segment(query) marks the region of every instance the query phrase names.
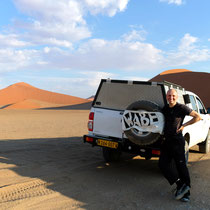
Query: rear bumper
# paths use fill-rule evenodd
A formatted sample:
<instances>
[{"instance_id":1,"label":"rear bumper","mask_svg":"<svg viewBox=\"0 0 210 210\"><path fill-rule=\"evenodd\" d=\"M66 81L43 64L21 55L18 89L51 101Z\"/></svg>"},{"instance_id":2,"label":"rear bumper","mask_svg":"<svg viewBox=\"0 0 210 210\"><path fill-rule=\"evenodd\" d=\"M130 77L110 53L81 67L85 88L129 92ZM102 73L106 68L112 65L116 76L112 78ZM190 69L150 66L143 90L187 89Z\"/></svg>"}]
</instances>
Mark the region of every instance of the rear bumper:
<instances>
[{"instance_id":1,"label":"rear bumper","mask_svg":"<svg viewBox=\"0 0 210 210\"><path fill-rule=\"evenodd\" d=\"M86 142L92 145L92 146L107 147L109 148L121 150L121 151L134 154L139 155L148 159L152 157L159 157L160 155L160 144L158 143L154 144L156 145L143 146L137 145L131 142L127 139L108 138L98 136L84 135L83 138L84 143L86 143Z\"/></svg>"},{"instance_id":2,"label":"rear bumper","mask_svg":"<svg viewBox=\"0 0 210 210\"><path fill-rule=\"evenodd\" d=\"M84 143L89 143L93 146L109 147L115 149L120 149L122 147L122 143L119 139L109 138L100 137L98 136L84 135L83 138ZM102 141L110 143L111 144L105 144L99 143L100 140L100 142Z\"/></svg>"}]
</instances>

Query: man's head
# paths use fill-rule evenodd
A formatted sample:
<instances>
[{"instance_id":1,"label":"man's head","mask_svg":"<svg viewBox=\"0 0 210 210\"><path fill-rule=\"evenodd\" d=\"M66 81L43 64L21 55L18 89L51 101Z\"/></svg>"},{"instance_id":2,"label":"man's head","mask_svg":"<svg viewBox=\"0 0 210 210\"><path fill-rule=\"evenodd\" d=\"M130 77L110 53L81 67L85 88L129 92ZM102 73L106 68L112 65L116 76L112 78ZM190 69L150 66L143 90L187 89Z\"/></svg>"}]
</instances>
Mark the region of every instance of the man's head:
<instances>
[{"instance_id":1,"label":"man's head","mask_svg":"<svg viewBox=\"0 0 210 210\"><path fill-rule=\"evenodd\" d=\"M172 107L176 105L178 97L177 91L174 89L169 89L167 93L166 98L168 102L170 107Z\"/></svg>"}]
</instances>

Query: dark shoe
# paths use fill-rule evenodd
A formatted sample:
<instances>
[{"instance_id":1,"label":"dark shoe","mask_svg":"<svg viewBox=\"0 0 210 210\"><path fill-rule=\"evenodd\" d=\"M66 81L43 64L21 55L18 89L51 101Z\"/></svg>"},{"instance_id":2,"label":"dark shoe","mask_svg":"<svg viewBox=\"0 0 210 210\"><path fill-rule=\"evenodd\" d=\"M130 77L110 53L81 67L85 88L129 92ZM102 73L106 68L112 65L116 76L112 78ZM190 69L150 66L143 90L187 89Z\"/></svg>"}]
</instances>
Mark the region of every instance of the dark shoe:
<instances>
[{"instance_id":1,"label":"dark shoe","mask_svg":"<svg viewBox=\"0 0 210 210\"><path fill-rule=\"evenodd\" d=\"M184 184L179 188L177 188L177 190L175 194L175 196L176 200L180 200L190 189L190 187L188 185Z\"/></svg>"},{"instance_id":2,"label":"dark shoe","mask_svg":"<svg viewBox=\"0 0 210 210\"><path fill-rule=\"evenodd\" d=\"M180 200L180 201L185 202L189 202L190 200L190 194L187 192Z\"/></svg>"}]
</instances>

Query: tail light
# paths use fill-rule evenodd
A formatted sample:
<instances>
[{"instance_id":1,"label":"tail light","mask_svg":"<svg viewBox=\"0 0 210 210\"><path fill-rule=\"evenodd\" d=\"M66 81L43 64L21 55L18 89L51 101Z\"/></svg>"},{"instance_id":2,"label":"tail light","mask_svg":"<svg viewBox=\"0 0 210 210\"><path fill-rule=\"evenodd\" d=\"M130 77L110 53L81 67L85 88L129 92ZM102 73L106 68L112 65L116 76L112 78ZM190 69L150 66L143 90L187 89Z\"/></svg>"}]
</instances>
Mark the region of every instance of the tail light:
<instances>
[{"instance_id":1,"label":"tail light","mask_svg":"<svg viewBox=\"0 0 210 210\"><path fill-rule=\"evenodd\" d=\"M90 112L89 117L88 125L88 129L89 131L93 131L93 126L94 116L94 112Z\"/></svg>"},{"instance_id":2,"label":"tail light","mask_svg":"<svg viewBox=\"0 0 210 210\"><path fill-rule=\"evenodd\" d=\"M152 154L157 155L159 156L160 154L160 150L152 150Z\"/></svg>"},{"instance_id":3,"label":"tail light","mask_svg":"<svg viewBox=\"0 0 210 210\"><path fill-rule=\"evenodd\" d=\"M89 142L93 142L93 138L91 137L86 137L86 141Z\"/></svg>"}]
</instances>

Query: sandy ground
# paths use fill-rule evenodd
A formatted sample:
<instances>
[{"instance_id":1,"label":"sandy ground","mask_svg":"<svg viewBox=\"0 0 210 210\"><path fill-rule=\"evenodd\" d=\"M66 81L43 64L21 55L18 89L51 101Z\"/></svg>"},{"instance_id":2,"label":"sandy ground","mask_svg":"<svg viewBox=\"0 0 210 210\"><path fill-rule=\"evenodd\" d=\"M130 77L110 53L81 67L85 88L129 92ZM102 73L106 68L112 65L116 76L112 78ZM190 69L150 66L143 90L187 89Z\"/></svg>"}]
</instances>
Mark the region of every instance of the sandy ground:
<instances>
[{"instance_id":1,"label":"sandy ground","mask_svg":"<svg viewBox=\"0 0 210 210\"><path fill-rule=\"evenodd\" d=\"M0 209L83 209L94 210L155 209L210 209L210 155L205 155L198 153L196 147L191 150L189 164L189 168L192 180L191 199L190 203L184 203L174 200L170 189L172 189L160 173L157 164L157 159L146 161L137 156L133 158L128 155L123 155L122 159L118 162L110 164L106 164L103 160L101 153L101 149L97 147L92 148L89 144L84 144L81 136L87 133L86 127L88 116L88 111L40 110L14 111L16 110L0 110L0 205Z\"/></svg>"}]
</instances>

